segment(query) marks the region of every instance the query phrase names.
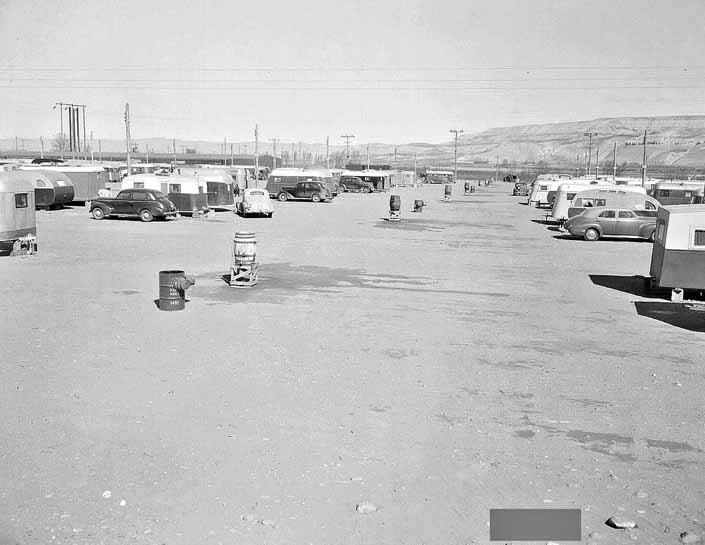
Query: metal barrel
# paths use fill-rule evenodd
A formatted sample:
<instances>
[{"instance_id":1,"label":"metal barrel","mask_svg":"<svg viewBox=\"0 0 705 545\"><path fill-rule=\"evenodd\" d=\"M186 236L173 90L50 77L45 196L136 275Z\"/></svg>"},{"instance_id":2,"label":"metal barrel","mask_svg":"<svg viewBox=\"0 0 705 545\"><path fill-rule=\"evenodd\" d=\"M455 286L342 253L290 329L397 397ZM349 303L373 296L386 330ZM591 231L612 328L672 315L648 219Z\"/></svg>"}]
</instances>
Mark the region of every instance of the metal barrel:
<instances>
[{"instance_id":1,"label":"metal barrel","mask_svg":"<svg viewBox=\"0 0 705 545\"><path fill-rule=\"evenodd\" d=\"M236 232L234 239L234 260L239 264L251 264L255 262L256 252L256 237L254 232Z\"/></svg>"},{"instance_id":2,"label":"metal barrel","mask_svg":"<svg viewBox=\"0 0 705 545\"><path fill-rule=\"evenodd\" d=\"M175 282L178 281L182 284L185 279L185 274L183 270L165 270L159 272L159 309L163 311L176 311L185 309L185 293L177 288Z\"/></svg>"},{"instance_id":3,"label":"metal barrel","mask_svg":"<svg viewBox=\"0 0 705 545\"><path fill-rule=\"evenodd\" d=\"M390 198L390 211L400 211L401 207L401 199L399 195L391 195Z\"/></svg>"},{"instance_id":4,"label":"metal barrel","mask_svg":"<svg viewBox=\"0 0 705 545\"><path fill-rule=\"evenodd\" d=\"M470 184L469 182L465 182L464 187L464 188L467 193L470 189Z\"/></svg>"},{"instance_id":5,"label":"metal barrel","mask_svg":"<svg viewBox=\"0 0 705 545\"><path fill-rule=\"evenodd\" d=\"M414 210L420 212L422 211L424 205L424 201L422 200L415 200L414 203Z\"/></svg>"},{"instance_id":6,"label":"metal barrel","mask_svg":"<svg viewBox=\"0 0 705 545\"><path fill-rule=\"evenodd\" d=\"M452 193L452 185L446 183L444 191L446 196L450 196Z\"/></svg>"}]
</instances>

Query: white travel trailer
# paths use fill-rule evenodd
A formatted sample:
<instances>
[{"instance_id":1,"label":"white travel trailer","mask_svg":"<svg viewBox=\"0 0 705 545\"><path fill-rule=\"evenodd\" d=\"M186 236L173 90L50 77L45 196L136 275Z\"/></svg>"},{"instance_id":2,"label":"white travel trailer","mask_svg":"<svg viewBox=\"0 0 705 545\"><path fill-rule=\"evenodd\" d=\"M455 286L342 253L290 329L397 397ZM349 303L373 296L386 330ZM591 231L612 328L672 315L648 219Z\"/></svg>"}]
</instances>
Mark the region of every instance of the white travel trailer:
<instances>
[{"instance_id":1,"label":"white travel trailer","mask_svg":"<svg viewBox=\"0 0 705 545\"><path fill-rule=\"evenodd\" d=\"M646 195L646 190L639 186L629 186L599 185L587 190L584 185L571 187L560 186L557 192L552 211L551 219L556 222L562 222L580 213L587 207L605 206L634 209L645 209L656 210L659 205L656 200Z\"/></svg>"},{"instance_id":2,"label":"white travel trailer","mask_svg":"<svg viewBox=\"0 0 705 545\"><path fill-rule=\"evenodd\" d=\"M160 191L168 197L174 204L178 212L186 215L190 214L195 215L209 212L207 189L206 182L194 176L143 174L127 176L121 181L121 189L151 189Z\"/></svg>"},{"instance_id":3,"label":"white travel trailer","mask_svg":"<svg viewBox=\"0 0 705 545\"><path fill-rule=\"evenodd\" d=\"M578 193L586 190L586 185L593 187L615 187L614 184L599 180L592 180L593 183L564 183L558 186L554 194L549 197L552 201L552 212L549 221L562 222L568 219L568 213L571 203Z\"/></svg>"},{"instance_id":4,"label":"white travel trailer","mask_svg":"<svg viewBox=\"0 0 705 545\"><path fill-rule=\"evenodd\" d=\"M573 178L569 179L563 178L552 179L536 180L529 195L528 204L538 207L551 206L555 197L556 191L560 185L568 183L581 186L592 185L614 185L605 179L583 178Z\"/></svg>"},{"instance_id":5,"label":"white travel trailer","mask_svg":"<svg viewBox=\"0 0 705 545\"><path fill-rule=\"evenodd\" d=\"M593 207L607 207L624 209L645 210L657 210L661 205L656 199L646 194L646 190L640 186L618 186L610 188L600 188L583 191L577 194L568 208L568 219L583 212L585 209Z\"/></svg>"}]
</instances>

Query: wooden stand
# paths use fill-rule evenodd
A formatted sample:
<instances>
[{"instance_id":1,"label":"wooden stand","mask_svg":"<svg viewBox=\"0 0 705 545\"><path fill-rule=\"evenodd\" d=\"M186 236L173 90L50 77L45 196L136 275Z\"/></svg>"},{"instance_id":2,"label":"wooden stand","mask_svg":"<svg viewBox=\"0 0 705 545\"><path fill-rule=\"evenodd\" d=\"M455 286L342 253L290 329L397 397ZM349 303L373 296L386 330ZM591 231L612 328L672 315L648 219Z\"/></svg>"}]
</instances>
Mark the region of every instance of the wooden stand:
<instances>
[{"instance_id":1,"label":"wooden stand","mask_svg":"<svg viewBox=\"0 0 705 545\"><path fill-rule=\"evenodd\" d=\"M243 288L248 288L258 284L258 279L257 275L259 263L244 264L240 264L233 262L231 269L231 274L229 283L230 287Z\"/></svg>"},{"instance_id":2,"label":"wooden stand","mask_svg":"<svg viewBox=\"0 0 705 545\"><path fill-rule=\"evenodd\" d=\"M393 221L397 222L400 221L400 215L401 217L400 211L391 211L390 209L389 217L389 221Z\"/></svg>"}]
</instances>

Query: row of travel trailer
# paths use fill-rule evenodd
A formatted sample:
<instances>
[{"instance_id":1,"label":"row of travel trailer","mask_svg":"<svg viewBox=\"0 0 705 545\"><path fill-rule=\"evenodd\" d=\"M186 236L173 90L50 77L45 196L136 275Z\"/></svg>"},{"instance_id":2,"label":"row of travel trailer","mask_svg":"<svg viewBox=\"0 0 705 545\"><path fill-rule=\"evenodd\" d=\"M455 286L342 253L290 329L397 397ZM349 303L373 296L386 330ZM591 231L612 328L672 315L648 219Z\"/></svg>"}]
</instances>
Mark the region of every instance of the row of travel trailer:
<instances>
[{"instance_id":1,"label":"row of travel trailer","mask_svg":"<svg viewBox=\"0 0 705 545\"><path fill-rule=\"evenodd\" d=\"M617 179L614 184L605 179L589 184L582 180L552 177L537 179L533 184L547 186L533 194L532 201L546 199L543 193L554 186L555 196L551 202L552 206L550 220L560 223L592 207L603 207L615 209L656 210L656 223L648 277L645 284L647 289L670 289L672 302L687 299L686 290L705 293L705 206L703 202L704 182L664 182L651 179L643 188L640 179Z\"/></svg>"}]
</instances>

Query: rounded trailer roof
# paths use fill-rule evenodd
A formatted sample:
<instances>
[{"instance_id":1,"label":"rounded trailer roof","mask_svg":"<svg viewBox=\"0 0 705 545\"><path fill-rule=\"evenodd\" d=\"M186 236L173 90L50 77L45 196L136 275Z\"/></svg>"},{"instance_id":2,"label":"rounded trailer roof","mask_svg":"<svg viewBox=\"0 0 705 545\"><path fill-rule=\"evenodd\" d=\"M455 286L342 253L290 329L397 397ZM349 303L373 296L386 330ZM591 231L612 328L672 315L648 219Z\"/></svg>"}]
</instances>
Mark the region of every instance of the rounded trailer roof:
<instances>
[{"instance_id":1,"label":"rounded trailer roof","mask_svg":"<svg viewBox=\"0 0 705 545\"><path fill-rule=\"evenodd\" d=\"M173 184L180 184L185 187L196 187L205 185L205 181L199 180L196 176L178 175L173 175L165 176L148 173L127 176L121 181L123 189L129 189L134 188L134 183L138 182L151 185L150 189L160 189L162 183Z\"/></svg>"},{"instance_id":2,"label":"rounded trailer roof","mask_svg":"<svg viewBox=\"0 0 705 545\"><path fill-rule=\"evenodd\" d=\"M667 223L666 236L665 235L664 245L667 249L680 250L686 250L693 249L691 245L694 230L705 230L705 205L701 204L694 205L680 205L664 206L659 209L658 219L663 220Z\"/></svg>"}]
</instances>

